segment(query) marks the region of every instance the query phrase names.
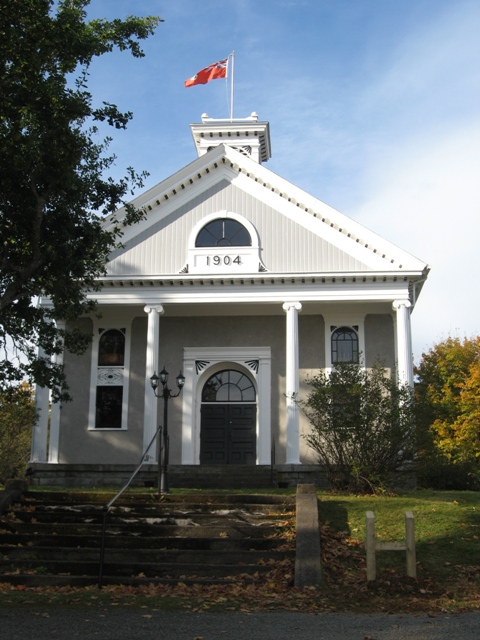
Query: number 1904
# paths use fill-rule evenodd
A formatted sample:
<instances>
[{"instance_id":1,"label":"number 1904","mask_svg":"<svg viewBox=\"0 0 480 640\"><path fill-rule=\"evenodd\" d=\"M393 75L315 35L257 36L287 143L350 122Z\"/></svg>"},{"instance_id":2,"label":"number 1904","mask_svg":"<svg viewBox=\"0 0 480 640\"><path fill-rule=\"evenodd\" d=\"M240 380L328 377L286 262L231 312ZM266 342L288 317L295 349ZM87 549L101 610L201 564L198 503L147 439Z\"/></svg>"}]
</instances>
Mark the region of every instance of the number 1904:
<instances>
[{"instance_id":1,"label":"number 1904","mask_svg":"<svg viewBox=\"0 0 480 640\"><path fill-rule=\"evenodd\" d=\"M238 255L235 257L227 255L223 256L216 255L214 256L206 256L207 263L207 267L212 265L217 266L234 264L241 265L242 261L241 260L241 256Z\"/></svg>"}]
</instances>

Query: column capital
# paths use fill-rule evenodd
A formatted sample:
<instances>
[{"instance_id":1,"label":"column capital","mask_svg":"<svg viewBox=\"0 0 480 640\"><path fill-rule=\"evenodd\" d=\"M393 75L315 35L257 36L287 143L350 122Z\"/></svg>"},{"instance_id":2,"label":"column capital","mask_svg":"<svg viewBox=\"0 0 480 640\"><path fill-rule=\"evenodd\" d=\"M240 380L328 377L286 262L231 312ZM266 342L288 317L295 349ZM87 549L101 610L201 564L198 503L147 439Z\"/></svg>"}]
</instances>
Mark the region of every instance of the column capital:
<instances>
[{"instance_id":1,"label":"column capital","mask_svg":"<svg viewBox=\"0 0 480 640\"><path fill-rule=\"evenodd\" d=\"M412 307L412 303L408 300L397 300L393 301L392 306L395 311L399 310L402 307L406 307L404 308L408 309Z\"/></svg>"},{"instance_id":2,"label":"column capital","mask_svg":"<svg viewBox=\"0 0 480 640\"><path fill-rule=\"evenodd\" d=\"M288 312L291 308L296 309L299 313L302 309L302 304L299 302L285 302L283 305L283 311Z\"/></svg>"},{"instance_id":3,"label":"column capital","mask_svg":"<svg viewBox=\"0 0 480 640\"><path fill-rule=\"evenodd\" d=\"M160 305L146 305L144 308L144 312L148 314L152 312L152 311L156 312L160 315L163 315L164 311L164 309L163 305L159 304Z\"/></svg>"}]
</instances>

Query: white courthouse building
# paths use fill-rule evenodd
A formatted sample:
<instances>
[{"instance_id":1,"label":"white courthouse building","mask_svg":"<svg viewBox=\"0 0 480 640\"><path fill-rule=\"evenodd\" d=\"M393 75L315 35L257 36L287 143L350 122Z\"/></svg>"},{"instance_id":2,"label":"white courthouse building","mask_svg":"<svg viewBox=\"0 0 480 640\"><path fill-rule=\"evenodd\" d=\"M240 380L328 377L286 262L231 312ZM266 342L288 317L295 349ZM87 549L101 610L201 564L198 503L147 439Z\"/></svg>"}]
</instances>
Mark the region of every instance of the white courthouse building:
<instances>
[{"instance_id":1,"label":"white courthouse building","mask_svg":"<svg viewBox=\"0 0 480 640\"><path fill-rule=\"evenodd\" d=\"M122 247L111 254L100 291L92 295L98 302L98 314L79 318L76 325L94 337L84 356L62 355L73 402L50 406L48 389L37 390L39 418L34 430L31 463L34 474L74 478L87 471L99 482L112 468L134 468L163 420L163 401L154 397L149 377L165 368L170 372L169 387L176 393L175 377L181 369L186 379L182 394L169 402L170 465L271 465L273 444L276 464L296 468L316 462L302 436L310 427L294 400L308 393L307 378L322 369L327 370L338 361L356 361L369 368L378 357L403 380L413 385L413 371L410 317L428 273L429 266L267 169L271 151L269 123L258 119L255 113L245 119L219 120L203 116L200 123L190 125L198 158L135 199L134 206L147 210L145 220L125 230ZM158 456L153 446L145 462L153 467Z\"/></svg>"}]
</instances>

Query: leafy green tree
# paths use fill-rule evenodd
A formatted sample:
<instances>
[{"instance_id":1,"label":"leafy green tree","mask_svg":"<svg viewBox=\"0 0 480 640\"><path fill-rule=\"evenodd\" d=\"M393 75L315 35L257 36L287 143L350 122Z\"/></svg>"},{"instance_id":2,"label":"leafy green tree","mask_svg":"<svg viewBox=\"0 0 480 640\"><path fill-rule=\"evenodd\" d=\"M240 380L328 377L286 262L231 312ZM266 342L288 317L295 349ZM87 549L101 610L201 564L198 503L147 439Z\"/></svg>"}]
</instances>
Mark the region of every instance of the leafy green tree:
<instances>
[{"instance_id":1,"label":"leafy green tree","mask_svg":"<svg viewBox=\"0 0 480 640\"><path fill-rule=\"evenodd\" d=\"M395 378L378 362L369 371L355 364L342 363L337 365L328 375L322 371L306 382L313 388L306 400L299 403L311 423L311 431L303 436L317 455L319 463L325 466L331 485L338 489L353 491L374 491L386 489L392 484L394 473L413 460L415 451L415 437L412 390L409 386L397 384Z\"/></svg>"},{"instance_id":2,"label":"leafy green tree","mask_svg":"<svg viewBox=\"0 0 480 640\"><path fill-rule=\"evenodd\" d=\"M422 354L421 362L416 369L416 381L415 390L419 436L419 470L421 483L438 488L474 489L480 487L480 336L469 339L449 338L435 345L426 353Z\"/></svg>"},{"instance_id":3,"label":"leafy green tree","mask_svg":"<svg viewBox=\"0 0 480 640\"><path fill-rule=\"evenodd\" d=\"M14 387L0 391L0 483L4 484L8 479L24 474L29 459L32 430L36 415L31 387L26 382Z\"/></svg>"},{"instance_id":4,"label":"leafy green tree","mask_svg":"<svg viewBox=\"0 0 480 640\"><path fill-rule=\"evenodd\" d=\"M110 138L97 140L99 123L104 122L116 129L124 129L133 114L120 112L116 106L105 102L95 105L88 89L88 72L92 60L116 48L130 51L135 58L144 56L138 42L153 34L160 19L155 17L86 21L86 9L90 0L0 0L0 354L0 385L24 379L54 388L54 397L67 399L68 395L62 368L51 364L51 357L66 348L75 353L82 353L91 337L58 330L52 322L54 318L69 321L95 306L86 297L86 292L96 290L96 279L104 273L107 257L119 240L123 225L135 223L143 214L124 202L134 186L141 186L143 175L129 168L125 177L117 182L107 174L115 158L107 153ZM102 224L105 217L112 214L123 204L127 205L122 221L112 220L108 228ZM41 295L51 299L51 308L38 308L35 299ZM43 348L44 357L37 357L37 347ZM23 357L17 361L11 357L12 352Z\"/></svg>"}]
</instances>

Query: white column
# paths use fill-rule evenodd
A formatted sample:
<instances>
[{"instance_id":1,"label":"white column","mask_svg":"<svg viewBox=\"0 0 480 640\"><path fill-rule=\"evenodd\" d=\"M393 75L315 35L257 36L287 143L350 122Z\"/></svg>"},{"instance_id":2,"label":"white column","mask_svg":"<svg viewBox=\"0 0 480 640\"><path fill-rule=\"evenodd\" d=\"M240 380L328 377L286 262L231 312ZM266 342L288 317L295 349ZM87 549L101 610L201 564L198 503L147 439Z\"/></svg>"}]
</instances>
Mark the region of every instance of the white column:
<instances>
[{"instance_id":1,"label":"white column","mask_svg":"<svg viewBox=\"0 0 480 640\"><path fill-rule=\"evenodd\" d=\"M35 393L35 405L38 416L37 420L33 428L32 437L31 462L47 462L48 423L49 413L49 397L50 393L49 389L45 387L41 387L37 385ZM40 347L37 355L41 358L45 358L45 353Z\"/></svg>"},{"instance_id":2,"label":"white column","mask_svg":"<svg viewBox=\"0 0 480 640\"><path fill-rule=\"evenodd\" d=\"M258 422L257 445L257 465L266 465L271 463L272 446L271 423L271 363L270 356L259 358L259 369L257 374L258 394Z\"/></svg>"},{"instance_id":3,"label":"white column","mask_svg":"<svg viewBox=\"0 0 480 640\"><path fill-rule=\"evenodd\" d=\"M199 448L200 444L199 437L199 429L195 430L196 416L196 382L195 359L184 355L183 370L185 377L185 383L182 394L182 440L181 465L188 465L199 464Z\"/></svg>"},{"instance_id":4,"label":"white column","mask_svg":"<svg viewBox=\"0 0 480 640\"><path fill-rule=\"evenodd\" d=\"M283 308L286 312L286 428L286 434L287 438L286 449L286 464L300 464L299 451L299 408L297 403L297 399L299 388L299 351L298 328L298 313L302 308L302 304L298 302L284 303Z\"/></svg>"},{"instance_id":5,"label":"white column","mask_svg":"<svg viewBox=\"0 0 480 640\"><path fill-rule=\"evenodd\" d=\"M144 423L143 452L145 450L152 439L158 426L158 403L151 386L150 379L154 372L159 373L159 338L160 316L165 312L162 305L145 306L144 310L148 315L146 362L144 393ZM144 461L153 463L155 460L155 447L152 448Z\"/></svg>"},{"instance_id":6,"label":"white column","mask_svg":"<svg viewBox=\"0 0 480 640\"><path fill-rule=\"evenodd\" d=\"M59 442L60 426L61 404L58 402L52 404L51 409L50 422L49 445L48 461L51 463L59 463ZM54 361L55 364L61 366L63 365L64 356L63 352L55 356ZM58 330L65 330L66 325L65 321L56 321L56 326Z\"/></svg>"},{"instance_id":7,"label":"white column","mask_svg":"<svg viewBox=\"0 0 480 640\"><path fill-rule=\"evenodd\" d=\"M400 383L407 384L413 388L413 360L411 334L411 328L410 313L411 303L407 300L397 300L393 302L393 308L396 312L396 340L397 362L397 378Z\"/></svg>"}]
</instances>

